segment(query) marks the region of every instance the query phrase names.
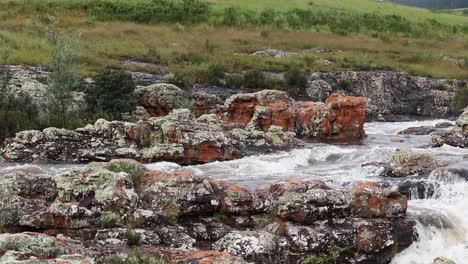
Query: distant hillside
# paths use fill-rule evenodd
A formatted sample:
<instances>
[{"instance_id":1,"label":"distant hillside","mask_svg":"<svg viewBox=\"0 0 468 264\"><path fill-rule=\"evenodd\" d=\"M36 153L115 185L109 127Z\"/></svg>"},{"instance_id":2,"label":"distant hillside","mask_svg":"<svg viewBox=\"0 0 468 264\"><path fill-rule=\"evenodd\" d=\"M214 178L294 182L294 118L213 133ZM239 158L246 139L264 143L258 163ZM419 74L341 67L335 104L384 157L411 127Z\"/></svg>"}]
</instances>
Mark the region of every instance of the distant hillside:
<instances>
[{"instance_id":1,"label":"distant hillside","mask_svg":"<svg viewBox=\"0 0 468 264\"><path fill-rule=\"evenodd\" d=\"M422 7L432 9L446 9L467 8L468 6L468 1L466 0L388 0L391 2L397 3L399 4L411 6Z\"/></svg>"}]
</instances>

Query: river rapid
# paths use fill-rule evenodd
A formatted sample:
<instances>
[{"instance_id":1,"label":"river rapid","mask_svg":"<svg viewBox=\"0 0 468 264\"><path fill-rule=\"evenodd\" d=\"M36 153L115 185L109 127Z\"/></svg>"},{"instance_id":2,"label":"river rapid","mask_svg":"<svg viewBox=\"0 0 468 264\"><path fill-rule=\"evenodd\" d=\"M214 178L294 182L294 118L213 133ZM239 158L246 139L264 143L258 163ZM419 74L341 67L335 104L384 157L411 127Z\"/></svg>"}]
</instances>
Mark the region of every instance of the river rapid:
<instances>
[{"instance_id":1,"label":"river rapid","mask_svg":"<svg viewBox=\"0 0 468 264\"><path fill-rule=\"evenodd\" d=\"M409 148L417 152L425 153L448 162L448 166L468 171L468 160L464 160L464 156L468 154L468 150L446 146L438 148L430 148L430 136L400 135L396 133L409 127L432 125L448 120L431 120L429 121L397 122L388 123L384 122L366 123L365 128L368 137L359 145L342 144L336 145L329 144L311 143L291 151L262 155L255 155L232 161L211 163L202 165L183 167L173 163L163 162L148 164L147 168L171 172L183 169L190 169L196 174L233 182L249 189L263 188L278 180L286 178L319 179L336 188L351 188L358 182L374 182L385 188L399 188L404 184L411 186L409 199L408 216L416 220L416 231L418 235L415 243L394 258L391 264L431 264L436 257L444 256L459 264L468 263L468 184L465 179L454 176L441 181L436 179L431 175L422 177L418 175L397 179L384 178L379 176L383 169L377 165L361 166L367 163L388 161L396 148ZM0 176L20 166L49 175L59 173L77 165L45 164L22 165L7 163L0 163ZM425 188L416 188L416 186L427 186L433 191L425 193Z\"/></svg>"}]
</instances>

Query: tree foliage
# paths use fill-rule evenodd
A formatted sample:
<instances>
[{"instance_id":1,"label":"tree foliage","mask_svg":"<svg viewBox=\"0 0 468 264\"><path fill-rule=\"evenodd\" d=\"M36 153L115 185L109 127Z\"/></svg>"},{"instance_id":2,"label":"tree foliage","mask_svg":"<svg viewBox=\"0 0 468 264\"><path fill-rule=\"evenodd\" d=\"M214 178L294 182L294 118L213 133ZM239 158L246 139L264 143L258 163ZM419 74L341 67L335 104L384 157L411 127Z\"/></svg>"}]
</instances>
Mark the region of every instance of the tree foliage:
<instances>
[{"instance_id":1,"label":"tree foliage","mask_svg":"<svg viewBox=\"0 0 468 264\"><path fill-rule=\"evenodd\" d=\"M70 116L75 109L72 108L75 104L73 94L74 89L79 85L80 77L80 67L78 62L79 50L78 41L69 39L60 32L55 18L49 16L48 41L51 47L50 57L48 66L51 71L47 93L48 97L47 108L48 114L51 120L55 120L58 126L67 127Z\"/></svg>"},{"instance_id":2,"label":"tree foliage","mask_svg":"<svg viewBox=\"0 0 468 264\"><path fill-rule=\"evenodd\" d=\"M85 99L88 108L88 112L95 114L93 115L99 114L111 119L121 119L121 113L134 111L136 104L133 98L133 94L136 86L133 81L131 74L123 71L117 71L105 70L95 76L95 82L92 88L87 91Z\"/></svg>"}]
</instances>

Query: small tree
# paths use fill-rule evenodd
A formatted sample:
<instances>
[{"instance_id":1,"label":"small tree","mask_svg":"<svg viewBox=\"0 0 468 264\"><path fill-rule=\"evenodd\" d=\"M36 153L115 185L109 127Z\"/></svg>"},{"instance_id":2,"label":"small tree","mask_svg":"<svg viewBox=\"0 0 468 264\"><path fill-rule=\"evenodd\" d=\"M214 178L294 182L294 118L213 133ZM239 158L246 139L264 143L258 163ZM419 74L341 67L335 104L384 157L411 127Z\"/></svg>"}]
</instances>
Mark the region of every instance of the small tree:
<instances>
[{"instance_id":1,"label":"small tree","mask_svg":"<svg viewBox=\"0 0 468 264\"><path fill-rule=\"evenodd\" d=\"M80 69L78 62L79 48L77 40L71 40L64 36L58 29L57 24L57 20L49 16L48 39L51 49L49 67L51 71L47 93L49 97L47 104L47 109L50 117L59 122L56 124L62 127L67 127L68 118L73 109L74 101L72 91L79 85L80 75Z\"/></svg>"},{"instance_id":2,"label":"small tree","mask_svg":"<svg viewBox=\"0 0 468 264\"><path fill-rule=\"evenodd\" d=\"M121 113L134 111L136 104L133 98L133 94L136 87L133 81L131 74L123 71L117 71L105 70L95 76L95 84L87 92L85 98L88 109L88 112L101 114L110 119L121 119Z\"/></svg>"}]
</instances>

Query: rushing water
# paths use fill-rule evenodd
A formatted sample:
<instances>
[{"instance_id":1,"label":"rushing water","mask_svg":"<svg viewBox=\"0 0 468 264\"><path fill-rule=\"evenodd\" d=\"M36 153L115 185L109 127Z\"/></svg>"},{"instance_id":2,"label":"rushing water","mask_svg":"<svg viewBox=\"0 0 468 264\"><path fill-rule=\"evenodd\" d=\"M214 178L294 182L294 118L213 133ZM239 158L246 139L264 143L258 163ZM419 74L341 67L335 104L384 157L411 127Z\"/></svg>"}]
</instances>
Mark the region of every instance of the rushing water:
<instances>
[{"instance_id":1,"label":"rushing water","mask_svg":"<svg viewBox=\"0 0 468 264\"><path fill-rule=\"evenodd\" d=\"M459 264L468 263L468 183L463 178L450 177L442 182L430 176L426 178L416 175L400 179L383 178L379 176L382 168L377 165L361 166L370 162L380 162L389 160L396 148L409 148L448 161L448 166L468 170L468 161L463 159L468 153L468 149L462 149L446 146L439 148L429 148L431 136L399 135L395 133L406 128L415 126L432 125L446 120L427 121L384 123L367 123L365 127L368 136L360 145L309 144L303 147L286 152L279 152L272 154L252 156L237 160L185 167L170 162L163 162L146 165L151 169L172 172L183 169L190 169L196 174L233 182L250 189L263 188L280 179L288 178L321 179L331 186L339 188L352 188L357 182L368 181L375 182L388 188L397 188L402 181L412 181L435 186L435 191L432 195L420 194L414 188L409 202L408 215L416 220L417 224L418 241L395 257L392 264L431 264L434 258L444 256ZM31 170L39 171L44 174L55 174L67 169L72 165L40 164L24 165L0 163L0 176L14 169Z\"/></svg>"}]
</instances>

